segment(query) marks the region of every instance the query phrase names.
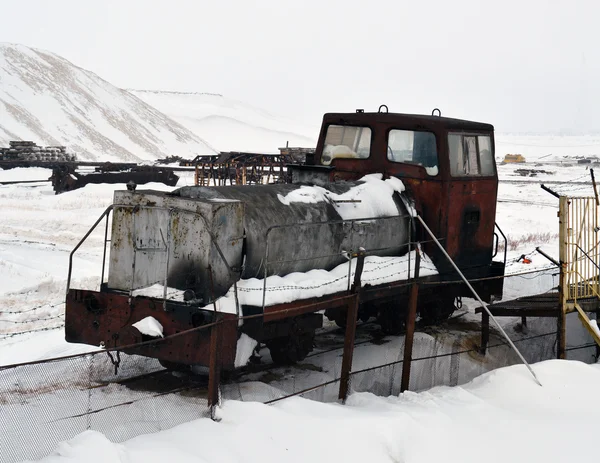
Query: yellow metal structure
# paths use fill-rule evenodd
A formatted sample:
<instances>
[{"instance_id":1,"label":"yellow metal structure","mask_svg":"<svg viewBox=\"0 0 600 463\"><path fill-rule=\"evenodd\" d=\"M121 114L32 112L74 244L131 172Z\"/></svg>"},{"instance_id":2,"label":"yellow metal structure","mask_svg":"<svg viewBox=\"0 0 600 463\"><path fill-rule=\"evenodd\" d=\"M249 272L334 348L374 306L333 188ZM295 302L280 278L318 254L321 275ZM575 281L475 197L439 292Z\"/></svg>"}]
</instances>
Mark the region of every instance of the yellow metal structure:
<instances>
[{"instance_id":1,"label":"yellow metal structure","mask_svg":"<svg viewBox=\"0 0 600 463\"><path fill-rule=\"evenodd\" d=\"M504 159L501 164L512 163L524 163L526 162L525 157L520 154L506 154Z\"/></svg>"},{"instance_id":2,"label":"yellow metal structure","mask_svg":"<svg viewBox=\"0 0 600 463\"><path fill-rule=\"evenodd\" d=\"M563 346L559 346L559 350L564 354L564 348L566 313L577 311L584 326L593 337L600 347L600 335L593 325L581 306L584 301L600 301L600 236L598 200L594 197L571 197L561 196L559 200L559 247L561 268L560 273L561 317L559 321L559 328L562 332Z\"/></svg>"},{"instance_id":3,"label":"yellow metal structure","mask_svg":"<svg viewBox=\"0 0 600 463\"><path fill-rule=\"evenodd\" d=\"M600 346L600 332L598 329L598 324L594 325L585 312L579 305L580 304L575 303L575 309L577 310L579 319L581 320L584 326L592 336L596 343Z\"/></svg>"},{"instance_id":4,"label":"yellow metal structure","mask_svg":"<svg viewBox=\"0 0 600 463\"><path fill-rule=\"evenodd\" d=\"M600 232L598 216L598 208L594 197L561 197L561 207L565 212L559 235L562 250L561 261L566 265L565 272L565 296L569 311L573 311L578 300L593 298L600 298L600 284L599 280L600 264L600 253L599 248Z\"/></svg>"}]
</instances>

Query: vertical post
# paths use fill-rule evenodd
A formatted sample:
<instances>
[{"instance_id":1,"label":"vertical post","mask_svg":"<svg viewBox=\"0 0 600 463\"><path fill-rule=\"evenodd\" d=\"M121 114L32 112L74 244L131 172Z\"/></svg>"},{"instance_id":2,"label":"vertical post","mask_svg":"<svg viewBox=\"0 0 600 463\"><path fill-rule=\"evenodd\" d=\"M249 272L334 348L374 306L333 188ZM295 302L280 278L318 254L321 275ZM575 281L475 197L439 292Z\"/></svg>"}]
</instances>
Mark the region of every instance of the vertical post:
<instances>
[{"instance_id":1,"label":"vertical post","mask_svg":"<svg viewBox=\"0 0 600 463\"><path fill-rule=\"evenodd\" d=\"M594 172L593 168L590 169L591 178L593 186L596 204L598 206L600 206L600 202L597 190L597 187L595 179Z\"/></svg>"},{"instance_id":2,"label":"vertical post","mask_svg":"<svg viewBox=\"0 0 600 463\"><path fill-rule=\"evenodd\" d=\"M401 392L407 391L409 387L412 356L412 352L414 336L416 317L418 293L419 288L418 285L417 280L419 276L420 262L420 256L419 247L415 246L416 252L415 266L413 280L410 290L407 316L406 321L406 328L404 354L402 367Z\"/></svg>"},{"instance_id":3,"label":"vertical post","mask_svg":"<svg viewBox=\"0 0 600 463\"><path fill-rule=\"evenodd\" d=\"M568 241L568 198L564 196L560 196L559 201L559 259L560 263L559 284L559 306L557 324L557 359L566 359L566 318L567 300L569 291L567 283L567 277L566 268L568 264L568 251L567 247Z\"/></svg>"},{"instance_id":4,"label":"vertical post","mask_svg":"<svg viewBox=\"0 0 600 463\"><path fill-rule=\"evenodd\" d=\"M354 297L348 305L347 310L346 332L345 333L343 358L340 379L339 398L345 404L349 389L350 375L352 365L353 355L357 317L358 310L360 302L361 275L364 267L365 251L361 249L357 255L357 262L352 289Z\"/></svg>"},{"instance_id":5,"label":"vertical post","mask_svg":"<svg viewBox=\"0 0 600 463\"><path fill-rule=\"evenodd\" d=\"M211 419L215 420L215 410L219 403L219 393L220 371L219 357L220 339L220 330L221 324L217 323L211 327L209 369L208 392L208 405L210 409L210 415Z\"/></svg>"},{"instance_id":6,"label":"vertical post","mask_svg":"<svg viewBox=\"0 0 600 463\"><path fill-rule=\"evenodd\" d=\"M486 311L482 311L481 332L481 339L480 354L485 355L487 350L487 348L489 341L489 315Z\"/></svg>"},{"instance_id":7,"label":"vertical post","mask_svg":"<svg viewBox=\"0 0 600 463\"><path fill-rule=\"evenodd\" d=\"M597 344L597 342L595 347L596 351L596 360L597 362L600 357L600 344ZM600 309L597 309L596 312L596 321L599 322L600 322Z\"/></svg>"}]
</instances>

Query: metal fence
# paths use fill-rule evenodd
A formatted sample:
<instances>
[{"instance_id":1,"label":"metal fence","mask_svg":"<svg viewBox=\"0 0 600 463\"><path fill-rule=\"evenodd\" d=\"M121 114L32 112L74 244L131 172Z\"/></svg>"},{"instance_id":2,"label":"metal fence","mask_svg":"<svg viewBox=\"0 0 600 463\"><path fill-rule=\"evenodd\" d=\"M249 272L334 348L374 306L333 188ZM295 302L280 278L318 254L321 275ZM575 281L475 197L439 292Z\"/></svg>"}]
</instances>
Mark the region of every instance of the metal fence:
<instances>
[{"instance_id":1,"label":"metal fence","mask_svg":"<svg viewBox=\"0 0 600 463\"><path fill-rule=\"evenodd\" d=\"M206 381L201 377L195 381L168 372L154 359L120 354L120 367L117 372L107 352L94 353L0 368L0 460L4 463L17 462L27 459L38 459L51 453L60 442L67 440L86 430L97 430L114 442L121 442L136 436L166 429L198 418L210 416L206 395Z\"/></svg>"},{"instance_id":2,"label":"metal fence","mask_svg":"<svg viewBox=\"0 0 600 463\"><path fill-rule=\"evenodd\" d=\"M14 462L42 457L52 452L61 441L67 440L86 430L100 431L114 442L120 442L138 435L159 431L186 422L211 415L208 399L208 378L204 371L190 374L167 371L155 359L121 354L119 367L115 372L116 353L99 352L11 366L0 367L0 456L2 462ZM520 362L505 340L492 330L487 355L479 353L480 331L478 317L465 307L441 326L418 328L414 339L409 390L420 391L435 386L461 384L495 368ZM243 373L220 385L222 399L273 403L289 396L298 396L326 402L338 400L342 368L344 331L329 323L316 339L314 349L305 360L294 366L272 368L268 348L260 349L261 362L249 364ZM375 323L365 323L357 331L350 378L350 392L371 392L378 395L397 395L400 391L404 351L404 336L383 336ZM507 332L529 363L556 358L556 319L529 319L527 326L521 326L521 318L507 321ZM535 293L551 290L556 284L556 268L547 268L532 272L523 272L507 277L506 293L529 291ZM591 362L597 358L594 343L581 342L567 348L570 358ZM573 313L573 328L582 329ZM584 334L567 337L581 341ZM151 342L170 342L166 339Z\"/></svg>"}]
</instances>

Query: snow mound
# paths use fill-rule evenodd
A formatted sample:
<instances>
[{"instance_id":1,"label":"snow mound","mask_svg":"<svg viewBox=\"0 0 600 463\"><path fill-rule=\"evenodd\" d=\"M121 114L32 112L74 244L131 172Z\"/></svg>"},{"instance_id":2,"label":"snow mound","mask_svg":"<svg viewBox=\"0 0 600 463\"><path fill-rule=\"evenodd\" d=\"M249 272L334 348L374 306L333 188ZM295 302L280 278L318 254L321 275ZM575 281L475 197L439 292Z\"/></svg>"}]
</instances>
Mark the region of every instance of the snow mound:
<instances>
[{"instance_id":1,"label":"snow mound","mask_svg":"<svg viewBox=\"0 0 600 463\"><path fill-rule=\"evenodd\" d=\"M533 365L545 387L537 386L523 365L494 370L461 387L439 387L420 393L409 392L384 398L365 393L353 394L344 405L315 402L299 398L289 399L270 406L254 402L226 401L218 412L219 422L203 419L118 444L111 443L100 433L88 431L59 446L55 454L40 461L48 463L119 461L134 463L149 463L169 461L326 462L336 461L403 462L409 463L443 461L451 463L479 462L483 454L488 462L539 462L593 461L598 453L594 445L574 445L575 442L594 442L596 438L595 417L600 411L600 404L581 392L597 390L600 385L600 366L554 360ZM209 444L198 446L198 435ZM468 439L467 447L459 443ZM344 441L343 446L330 444Z\"/></svg>"},{"instance_id":2,"label":"snow mound","mask_svg":"<svg viewBox=\"0 0 600 463\"><path fill-rule=\"evenodd\" d=\"M31 140L40 145L65 145L81 159L88 160L136 161L157 159L174 153L184 157L193 157L198 154L215 154L212 150L200 137L130 93L115 87L91 72L78 67L56 54L19 45L0 43L0 146L8 146L9 140Z\"/></svg>"},{"instance_id":3,"label":"snow mound","mask_svg":"<svg viewBox=\"0 0 600 463\"><path fill-rule=\"evenodd\" d=\"M142 334L154 337L163 337L163 326L153 316L149 316L131 325L136 328Z\"/></svg>"}]
</instances>

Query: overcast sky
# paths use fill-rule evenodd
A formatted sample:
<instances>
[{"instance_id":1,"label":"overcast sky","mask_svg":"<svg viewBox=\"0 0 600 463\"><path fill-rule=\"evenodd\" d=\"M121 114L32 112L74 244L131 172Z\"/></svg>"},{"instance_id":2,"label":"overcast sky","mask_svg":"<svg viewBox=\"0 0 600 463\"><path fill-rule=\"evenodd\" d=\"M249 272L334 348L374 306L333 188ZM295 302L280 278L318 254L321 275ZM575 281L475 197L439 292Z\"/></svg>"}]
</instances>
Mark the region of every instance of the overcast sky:
<instances>
[{"instance_id":1,"label":"overcast sky","mask_svg":"<svg viewBox=\"0 0 600 463\"><path fill-rule=\"evenodd\" d=\"M383 102L396 112L430 113L432 107L440 107L443 115L488 121L500 131L555 131L561 129L600 130L600 0L572 0L468 1L464 0L410 1L343 1L145 0L51 0L0 0L0 42L12 42L49 50L123 88L154 89L219 93L318 126L322 113L335 111L374 110Z\"/></svg>"}]
</instances>

